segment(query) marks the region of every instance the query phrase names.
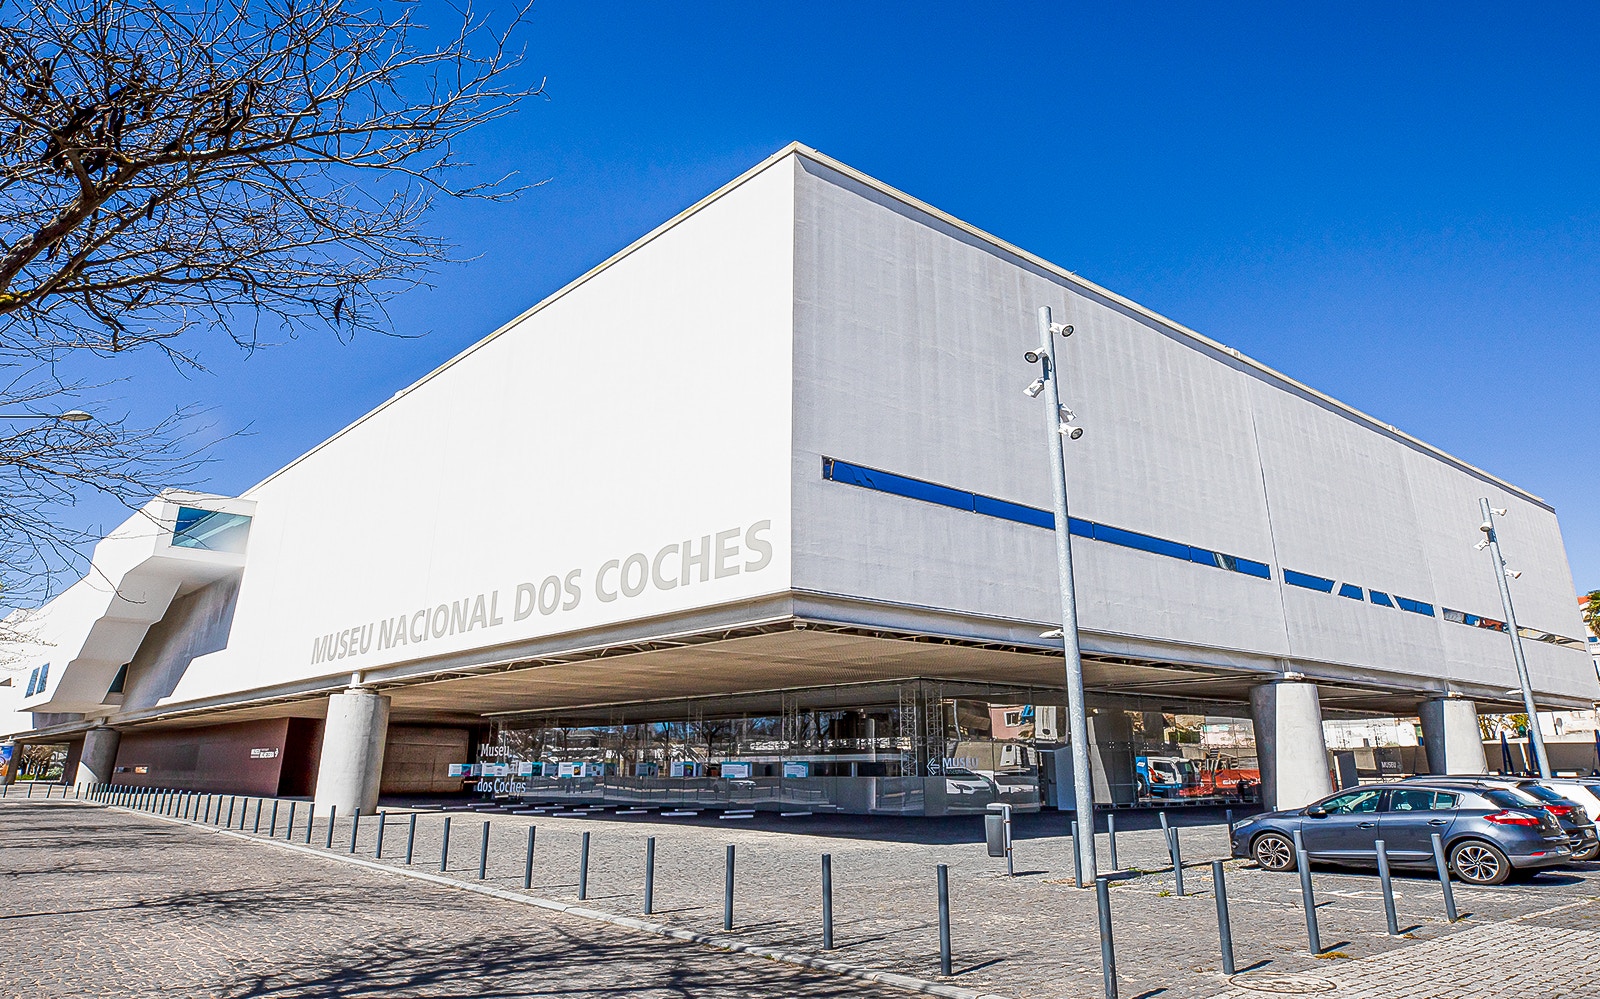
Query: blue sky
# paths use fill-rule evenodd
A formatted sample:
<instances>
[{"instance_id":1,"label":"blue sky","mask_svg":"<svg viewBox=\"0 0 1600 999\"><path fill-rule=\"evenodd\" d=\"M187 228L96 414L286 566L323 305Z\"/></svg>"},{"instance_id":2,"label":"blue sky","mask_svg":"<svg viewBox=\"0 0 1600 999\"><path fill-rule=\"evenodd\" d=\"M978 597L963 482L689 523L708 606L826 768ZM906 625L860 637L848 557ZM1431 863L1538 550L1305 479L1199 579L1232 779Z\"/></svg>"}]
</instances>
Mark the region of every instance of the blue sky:
<instances>
[{"instance_id":1,"label":"blue sky","mask_svg":"<svg viewBox=\"0 0 1600 999\"><path fill-rule=\"evenodd\" d=\"M202 348L209 374L180 376L153 353L99 362L98 377L126 377L108 407L147 413L186 402L208 406L217 430L249 432L218 447L208 487L227 494L250 486L478 338L787 142L798 139L1121 293L1542 496L1557 506L1578 588L1600 588L1600 523L1592 500L1600 483L1591 398L1600 308L1600 18L1591 7L1344 4L1319 9L1282 5L840 4L602 4L539 0L525 34L530 78L547 77L550 97L477 134L466 152L487 173L510 169L545 183L512 205L442 205L434 224L476 260L445 269L395 310L406 338L308 338L249 354L220 343ZM111 521L121 517L90 502L82 514Z\"/></svg>"}]
</instances>

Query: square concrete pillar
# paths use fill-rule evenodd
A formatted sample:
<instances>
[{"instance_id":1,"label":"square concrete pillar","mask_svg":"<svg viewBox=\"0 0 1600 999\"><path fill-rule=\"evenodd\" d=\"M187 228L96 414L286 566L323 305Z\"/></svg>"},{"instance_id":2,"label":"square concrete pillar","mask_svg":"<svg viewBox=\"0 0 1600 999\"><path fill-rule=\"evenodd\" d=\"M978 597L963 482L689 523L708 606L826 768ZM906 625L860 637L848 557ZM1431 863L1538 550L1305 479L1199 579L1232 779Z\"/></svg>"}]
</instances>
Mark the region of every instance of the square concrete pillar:
<instances>
[{"instance_id":1,"label":"square concrete pillar","mask_svg":"<svg viewBox=\"0 0 1600 999\"><path fill-rule=\"evenodd\" d=\"M92 728L86 733L74 776L73 783L81 792L95 785L112 783L120 741L120 731L102 725Z\"/></svg>"},{"instance_id":2,"label":"square concrete pillar","mask_svg":"<svg viewBox=\"0 0 1600 999\"><path fill-rule=\"evenodd\" d=\"M329 808L336 808L339 814L349 816L358 809L367 816L376 812L390 709L390 698L362 687L352 687L344 692L330 696L317 777L314 804L318 813L326 814Z\"/></svg>"},{"instance_id":3,"label":"square concrete pillar","mask_svg":"<svg viewBox=\"0 0 1600 999\"><path fill-rule=\"evenodd\" d=\"M1475 703L1467 699L1446 697L1427 700L1418 704L1418 713L1423 732L1429 772L1437 775L1452 774L1461 775L1484 774L1487 770L1482 734L1479 727Z\"/></svg>"},{"instance_id":4,"label":"square concrete pillar","mask_svg":"<svg viewBox=\"0 0 1600 999\"><path fill-rule=\"evenodd\" d=\"M1262 776L1262 801L1267 810L1285 810L1298 808L1333 792L1317 687L1312 683L1294 680L1283 680L1257 686L1251 690L1251 705L1259 768Z\"/></svg>"}]
</instances>

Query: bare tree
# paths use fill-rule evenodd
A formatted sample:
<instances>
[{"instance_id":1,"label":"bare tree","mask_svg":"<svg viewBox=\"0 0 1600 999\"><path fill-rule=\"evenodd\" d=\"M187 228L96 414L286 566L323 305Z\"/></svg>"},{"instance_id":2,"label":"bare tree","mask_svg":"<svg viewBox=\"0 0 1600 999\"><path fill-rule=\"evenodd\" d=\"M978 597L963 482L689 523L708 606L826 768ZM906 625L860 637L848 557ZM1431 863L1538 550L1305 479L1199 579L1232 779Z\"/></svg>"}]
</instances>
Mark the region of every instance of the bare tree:
<instances>
[{"instance_id":1,"label":"bare tree","mask_svg":"<svg viewBox=\"0 0 1600 999\"><path fill-rule=\"evenodd\" d=\"M360 7L337 0L235 0L186 6L155 0L23 0L0 9L0 318L0 342L50 355L64 347L114 351L148 342L168 344L197 325L225 330L241 343L256 344L262 318L289 332L330 324L344 331L387 328L383 304L449 256L450 247L426 233L421 223L436 195L498 199L513 192L502 183L453 185L453 145L465 132L510 113L532 90L506 83L520 58L507 49L509 27L493 33L468 10L454 30L427 47L412 4L374 2Z\"/></svg>"},{"instance_id":2,"label":"bare tree","mask_svg":"<svg viewBox=\"0 0 1600 999\"><path fill-rule=\"evenodd\" d=\"M57 409L70 386L50 384L52 366L75 352L109 353L154 344L181 365L199 365L194 346L208 330L249 346L315 329L390 331L385 303L423 281L454 249L426 231L424 219L437 197L500 199L517 193L507 178L467 182L455 148L464 133L509 114L543 87L516 84L521 57L509 45L528 8L524 6L493 26L466 9L451 13L445 31L418 23L416 4L383 0L0 0L0 409ZM62 512L81 488L102 491L136 507L194 461L170 418L151 428L112 420L70 427L46 422L0 429L0 576L9 576L11 606L25 579L71 555L85 538L60 526Z\"/></svg>"}]
</instances>

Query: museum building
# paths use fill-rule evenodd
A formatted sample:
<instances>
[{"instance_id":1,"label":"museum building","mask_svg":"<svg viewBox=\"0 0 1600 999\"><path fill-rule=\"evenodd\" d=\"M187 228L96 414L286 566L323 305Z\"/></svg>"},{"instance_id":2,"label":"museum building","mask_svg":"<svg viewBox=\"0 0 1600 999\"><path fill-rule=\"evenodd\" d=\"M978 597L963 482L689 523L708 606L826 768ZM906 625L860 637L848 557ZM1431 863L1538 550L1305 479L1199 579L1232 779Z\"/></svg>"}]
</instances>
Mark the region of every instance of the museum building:
<instances>
[{"instance_id":1,"label":"museum building","mask_svg":"<svg viewBox=\"0 0 1600 999\"><path fill-rule=\"evenodd\" d=\"M1024 810L1071 802L1061 641L1050 466L1040 400L1027 395L1040 306L1074 329L1059 342L1061 391L1083 436L1063 437L1097 801L1126 804L1148 794L1156 758L1193 758L1186 718L1249 719L1255 747L1211 766L1258 770L1266 802L1295 805L1331 789L1322 718L1418 715L1433 768L1483 770L1475 711L1511 709L1516 676L1490 556L1477 549L1480 496L1502 510L1500 542L1523 573L1511 586L1540 706L1579 709L1600 698L1554 510L1539 498L1178 324L801 145L790 145L668 221L238 497L164 493L97 545L90 574L26 618L39 640L0 697L0 736L15 746L66 745L69 781L310 797L347 814L387 796L488 792L608 803L797 806L886 814L942 815L1005 800Z\"/></svg>"}]
</instances>

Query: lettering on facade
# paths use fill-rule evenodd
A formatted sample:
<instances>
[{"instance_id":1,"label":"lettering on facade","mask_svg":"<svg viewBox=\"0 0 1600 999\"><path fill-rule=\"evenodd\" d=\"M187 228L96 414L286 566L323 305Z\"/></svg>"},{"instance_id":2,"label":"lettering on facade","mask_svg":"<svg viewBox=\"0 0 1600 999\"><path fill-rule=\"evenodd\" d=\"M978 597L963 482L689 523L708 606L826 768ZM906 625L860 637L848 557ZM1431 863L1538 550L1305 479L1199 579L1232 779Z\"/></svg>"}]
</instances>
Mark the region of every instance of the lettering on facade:
<instances>
[{"instance_id":1,"label":"lettering on facade","mask_svg":"<svg viewBox=\"0 0 1600 999\"><path fill-rule=\"evenodd\" d=\"M252 748L249 755L251 759L267 760L279 758L281 749L275 748Z\"/></svg>"},{"instance_id":2,"label":"lettering on facade","mask_svg":"<svg viewBox=\"0 0 1600 999\"><path fill-rule=\"evenodd\" d=\"M525 781L502 779L481 779L474 784L474 791L501 794L524 794L528 792L528 785Z\"/></svg>"},{"instance_id":3,"label":"lettering on facade","mask_svg":"<svg viewBox=\"0 0 1600 999\"><path fill-rule=\"evenodd\" d=\"M577 609L588 595L604 604L637 597L649 589L665 591L765 569L772 563L771 520L760 520L743 529L735 528L605 561L586 578L584 570L576 568L502 590L488 590L436 605L414 608L380 620L358 624L314 637L309 658L313 665L430 642L451 636L504 626L508 618L517 623L537 615L544 617Z\"/></svg>"}]
</instances>

